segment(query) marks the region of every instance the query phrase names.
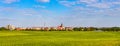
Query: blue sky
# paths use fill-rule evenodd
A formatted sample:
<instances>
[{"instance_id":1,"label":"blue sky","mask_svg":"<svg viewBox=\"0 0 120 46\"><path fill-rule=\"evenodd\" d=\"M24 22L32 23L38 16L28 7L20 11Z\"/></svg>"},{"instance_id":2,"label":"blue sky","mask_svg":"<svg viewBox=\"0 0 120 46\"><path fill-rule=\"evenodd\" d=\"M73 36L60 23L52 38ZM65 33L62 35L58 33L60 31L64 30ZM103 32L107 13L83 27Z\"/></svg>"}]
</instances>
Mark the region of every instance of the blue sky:
<instances>
[{"instance_id":1,"label":"blue sky","mask_svg":"<svg viewBox=\"0 0 120 46\"><path fill-rule=\"evenodd\" d=\"M107 27L116 26L120 26L120 0L0 0L0 26L6 26L7 24L11 24L16 26L19 27L39 27L44 26L44 23L46 23L46 26L55 26L53 27L57 26L62 23L65 25L63 26L69 26L80 27L82 26L87 27L91 26L96 27Z\"/></svg>"}]
</instances>

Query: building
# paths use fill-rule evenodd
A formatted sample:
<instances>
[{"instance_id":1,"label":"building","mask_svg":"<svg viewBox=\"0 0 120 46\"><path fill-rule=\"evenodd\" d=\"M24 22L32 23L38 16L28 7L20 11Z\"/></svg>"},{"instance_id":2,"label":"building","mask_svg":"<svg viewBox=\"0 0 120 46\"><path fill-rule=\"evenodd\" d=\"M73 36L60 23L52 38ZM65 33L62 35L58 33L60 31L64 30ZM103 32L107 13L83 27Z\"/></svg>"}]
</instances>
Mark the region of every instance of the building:
<instances>
[{"instance_id":1,"label":"building","mask_svg":"<svg viewBox=\"0 0 120 46\"><path fill-rule=\"evenodd\" d=\"M37 30L41 30L41 27L32 27L31 29Z\"/></svg>"},{"instance_id":2,"label":"building","mask_svg":"<svg viewBox=\"0 0 120 46\"><path fill-rule=\"evenodd\" d=\"M7 29L11 30L15 30L15 26L11 25L7 25L6 28Z\"/></svg>"},{"instance_id":3,"label":"building","mask_svg":"<svg viewBox=\"0 0 120 46\"><path fill-rule=\"evenodd\" d=\"M62 23L61 25L57 27L57 30L64 30L65 29Z\"/></svg>"},{"instance_id":4,"label":"building","mask_svg":"<svg viewBox=\"0 0 120 46\"><path fill-rule=\"evenodd\" d=\"M74 29L71 27L65 27L65 30L68 31L72 31Z\"/></svg>"},{"instance_id":5,"label":"building","mask_svg":"<svg viewBox=\"0 0 120 46\"><path fill-rule=\"evenodd\" d=\"M14 29L18 31L22 30L26 30L26 28L17 27L17 28Z\"/></svg>"}]
</instances>

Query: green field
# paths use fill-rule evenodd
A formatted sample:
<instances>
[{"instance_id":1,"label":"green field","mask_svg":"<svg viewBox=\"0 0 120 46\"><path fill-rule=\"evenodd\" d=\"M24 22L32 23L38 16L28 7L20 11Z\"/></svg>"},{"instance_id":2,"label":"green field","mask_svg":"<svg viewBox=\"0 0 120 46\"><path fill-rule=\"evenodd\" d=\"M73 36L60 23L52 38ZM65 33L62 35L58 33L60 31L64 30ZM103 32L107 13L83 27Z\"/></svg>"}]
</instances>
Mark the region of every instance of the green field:
<instances>
[{"instance_id":1,"label":"green field","mask_svg":"<svg viewBox=\"0 0 120 46\"><path fill-rule=\"evenodd\" d=\"M72 32L73 31L68 32L70 31L47 31L49 32L45 31L47 32L37 31L0 31L0 46L120 46L120 32L82 32L80 31L76 32L78 31L74 31Z\"/></svg>"}]
</instances>

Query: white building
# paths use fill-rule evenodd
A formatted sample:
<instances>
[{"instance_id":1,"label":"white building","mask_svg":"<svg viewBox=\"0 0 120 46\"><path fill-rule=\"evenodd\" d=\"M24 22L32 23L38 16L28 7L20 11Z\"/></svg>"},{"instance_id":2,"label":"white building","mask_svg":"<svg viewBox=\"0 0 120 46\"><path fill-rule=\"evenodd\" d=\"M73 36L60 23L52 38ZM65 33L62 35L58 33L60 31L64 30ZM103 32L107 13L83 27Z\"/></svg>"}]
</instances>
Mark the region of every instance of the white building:
<instances>
[{"instance_id":1,"label":"white building","mask_svg":"<svg viewBox=\"0 0 120 46\"><path fill-rule=\"evenodd\" d=\"M6 28L7 29L11 30L15 30L15 26L11 25L7 25Z\"/></svg>"}]
</instances>

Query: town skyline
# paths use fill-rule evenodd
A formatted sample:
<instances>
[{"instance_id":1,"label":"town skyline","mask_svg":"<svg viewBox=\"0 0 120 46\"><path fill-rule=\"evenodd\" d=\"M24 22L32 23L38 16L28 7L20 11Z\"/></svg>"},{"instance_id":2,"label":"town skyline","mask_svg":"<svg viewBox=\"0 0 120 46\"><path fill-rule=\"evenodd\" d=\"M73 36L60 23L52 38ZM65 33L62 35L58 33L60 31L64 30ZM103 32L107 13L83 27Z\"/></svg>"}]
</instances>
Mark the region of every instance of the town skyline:
<instances>
[{"instance_id":1,"label":"town skyline","mask_svg":"<svg viewBox=\"0 0 120 46\"><path fill-rule=\"evenodd\" d=\"M74 27L113 27L117 26L115 27L120 27L120 21L119 23L120 17L120 0L1 0L0 3L0 27L1 27L5 26L9 24L13 25L17 27L40 27L44 26L44 24L48 27L52 27L57 26L62 23L65 25L63 26Z\"/></svg>"}]
</instances>

